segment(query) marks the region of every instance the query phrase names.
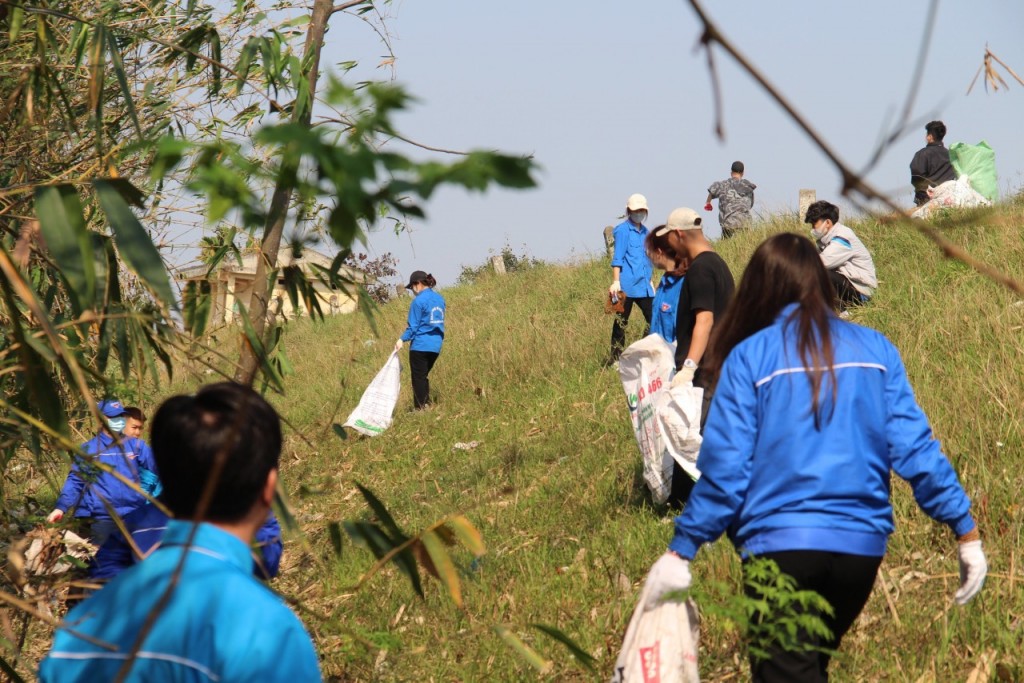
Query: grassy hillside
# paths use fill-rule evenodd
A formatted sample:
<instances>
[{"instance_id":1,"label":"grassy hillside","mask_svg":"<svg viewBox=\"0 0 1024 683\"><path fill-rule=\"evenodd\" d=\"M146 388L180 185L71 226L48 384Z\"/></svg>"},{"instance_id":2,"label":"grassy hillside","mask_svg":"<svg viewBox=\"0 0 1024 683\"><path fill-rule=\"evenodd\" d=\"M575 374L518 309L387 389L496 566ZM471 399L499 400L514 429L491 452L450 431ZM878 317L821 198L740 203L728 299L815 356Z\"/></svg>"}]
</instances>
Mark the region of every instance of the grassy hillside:
<instances>
[{"instance_id":1,"label":"grassy hillside","mask_svg":"<svg viewBox=\"0 0 1024 683\"><path fill-rule=\"evenodd\" d=\"M310 608L306 619L322 655L324 673L346 681L512 681L539 677L502 639L493 627L503 626L553 662L544 679L578 681L607 679L644 574L671 538L671 517L649 504L617 372L600 367L608 346L611 321L601 307L610 268L602 261L536 269L441 291L449 303L445 348L430 378L440 400L428 411L412 412L407 368L403 368L403 394L393 427L377 438L337 438L331 424L343 422L404 327L407 300L383 306L376 321L379 338L361 316L292 324L285 342L295 369L286 395L273 401L291 425L282 466L283 484L308 542L290 538L276 588ZM900 348L920 401L973 500L990 561L990 575L981 596L964 609L952 605L957 569L954 538L918 511L906 484L894 484L897 527L873 594L832 669L834 680L962 681L982 662L1016 680L1024 677L1021 625L1024 610L1020 548L1024 386L1024 302L956 262L946 261L922 236L906 229L866 221L852 224L874 255L881 282L878 296L853 319L884 331ZM416 530L462 510L482 532L488 553L477 562L463 552L465 609L457 609L437 582L426 582L426 600L417 598L404 577L390 567L357 591L354 585L373 562L370 554L347 543L339 560L332 551L328 523L368 516L354 483L373 488L405 530ZM971 227L946 228L947 237L1024 281L1024 205L977 216ZM720 618L707 615L702 628L700 669L706 680L746 679L745 654L736 629ZM702 550L693 565L695 583L711 587L710 599L726 600L738 591L739 564L727 540ZM803 228L781 220L719 246L737 278L755 245L772 231ZM599 676L581 668L562 646L531 627L534 622L557 627L597 659ZM454 443L479 442L473 450L454 450Z\"/></svg>"}]
</instances>

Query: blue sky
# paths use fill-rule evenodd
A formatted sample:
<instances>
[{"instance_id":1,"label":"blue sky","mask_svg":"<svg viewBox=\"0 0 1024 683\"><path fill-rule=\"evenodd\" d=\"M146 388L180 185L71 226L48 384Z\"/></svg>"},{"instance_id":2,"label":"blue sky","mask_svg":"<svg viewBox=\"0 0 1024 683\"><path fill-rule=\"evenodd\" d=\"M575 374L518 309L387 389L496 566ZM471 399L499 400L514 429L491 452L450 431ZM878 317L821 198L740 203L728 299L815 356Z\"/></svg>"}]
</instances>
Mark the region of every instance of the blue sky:
<instances>
[{"instance_id":1,"label":"blue sky","mask_svg":"<svg viewBox=\"0 0 1024 683\"><path fill-rule=\"evenodd\" d=\"M492 190L482 195L443 189L427 205L427 219L414 221L403 236L382 230L369 235L369 254L394 253L404 276L416 268L433 272L442 287L453 282L464 265L477 265L504 245L546 260L562 261L601 253L603 227L617 222L630 193L645 193L651 206L650 225L661 223L675 206L702 207L709 183L725 177L733 160L744 160L748 178L758 185L755 210L767 213L796 209L798 188L809 188L842 206L839 177L822 154L721 50L715 51L724 98L725 141L715 138L710 79L703 51L694 50L701 32L695 13L683 0L607 3L566 0L499 2L456 0L393 3L387 23L395 56L394 77L419 100L397 123L405 137L446 149L486 148L533 155L540 167L538 188L527 191ZM929 3L924 1L839 3L792 0L784 3L708 3L708 11L725 35L747 55L856 169L867 163L881 136L899 118L911 82ZM912 118L942 118L950 129L945 143L986 141L995 149L1002 192L1022 188L1024 87L1013 81L1009 90L986 94L980 81L969 96L965 94L987 47L1024 77L1024 2L996 0L983 3L941 3L927 63ZM377 67L386 51L364 23L345 16L333 18L323 64L356 59L361 63L346 79L390 78L391 70ZM906 206L913 205L907 165L925 137L922 124L891 146L868 179ZM717 210L706 219L709 237L718 235ZM429 153L402 146L411 156L424 157Z\"/></svg>"}]
</instances>

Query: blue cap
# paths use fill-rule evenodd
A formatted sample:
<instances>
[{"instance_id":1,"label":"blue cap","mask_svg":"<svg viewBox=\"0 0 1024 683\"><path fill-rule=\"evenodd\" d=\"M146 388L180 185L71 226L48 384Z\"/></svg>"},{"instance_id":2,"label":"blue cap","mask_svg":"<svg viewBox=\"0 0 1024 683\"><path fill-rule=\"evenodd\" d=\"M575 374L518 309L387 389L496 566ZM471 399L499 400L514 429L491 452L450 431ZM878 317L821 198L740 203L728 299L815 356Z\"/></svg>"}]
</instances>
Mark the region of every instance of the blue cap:
<instances>
[{"instance_id":1,"label":"blue cap","mask_svg":"<svg viewBox=\"0 0 1024 683\"><path fill-rule=\"evenodd\" d=\"M117 417L125 414L126 412L121 402L117 399L108 399L100 402L97 407L103 415L109 418Z\"/></svg>"}]
</instances>

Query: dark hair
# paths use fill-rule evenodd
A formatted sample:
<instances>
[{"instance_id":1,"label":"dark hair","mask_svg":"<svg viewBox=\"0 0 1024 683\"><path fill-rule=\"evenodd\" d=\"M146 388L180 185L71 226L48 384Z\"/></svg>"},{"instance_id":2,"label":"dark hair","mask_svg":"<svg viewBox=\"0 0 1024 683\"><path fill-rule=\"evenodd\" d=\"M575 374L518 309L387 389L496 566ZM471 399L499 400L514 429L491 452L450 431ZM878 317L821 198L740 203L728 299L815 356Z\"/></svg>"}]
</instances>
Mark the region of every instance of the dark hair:
<instances>
[{"instance_id":1,"label":"dark hair","mask_svg":"<svg viewBox=\"0 0 1024 683\"><path fill-rule=\"evenodd\" d=\"M164 489L162 497L177 519L195 518L206 485L211 478L216 478L214 492L201 519L225 522L238 521L249 512L266 484L268 474L278 466L282 440L280 420L276 412L258 393L243 385L225 382L203 386L195 395L179 395L166 400L156 412L151 429L152 448Z\"/></svg>"},{"instance_id":2,"label":"dark hair","mask_svg":"<svg viewBox=\"0 0 1024 683\"><path fill-rule=\"evenodd\" d=\"M124 407L125 415L129 418L139 421L141 423L145 423L145 418L144 414L140 408L133 406Z\"/></svg>"},{"instance_id":3,"label":"dark hair","mask_svg":"<svg viewBox=\"0 0 1024 683\"><path fill-rule=\"evenodd\" d=\"M743 162L739 161L735 161L731 166L731 172L736 173L740 173L740 174L744 173L744 166Z\"/></svg>"},{"instance_id":4,"label":"dark hair","mask_svg":"<svg viewBox=\"0 0 1024 683\"><path fill-rule=\"evenodd\" d=\"M425 277L418 279L414 284L418 283L423 284L427 287L431 288L435 287L437 283L435 278L431 274L427 273Z\"/></svg>"},{"instance_id":5,"label":"dark hair","mask_svg":"<svg viewBox=\"0 0 1024 683\"><path fill-rule=\"evenodd\" d=\"M943 122L938 120L934 120L926 124L925 129L927 134L931 135L935 141L942 141L946 135L947 129Z\"/></svg>"},{"instance_id":6,"label":"dark hair","mask_svg":"<svg viewBox=\"0 0 1024 683\"><path fill-rule=\"evenodd\" d=\"M662 225L649 232L645 239L645 249L648 255L657 251L662 252L668 258L674 262L675 266L672 270L666 271L670 274L676 276L684 274L684 269L685 255L679 253L671 243L668 236L674 231L668 231L658 237L656 233L666 226Z\"/></svg>"},{"instance_id":7,"label":"dark hair","mask_svg":"<svg viewBox=\"0 0 1024 683\"><path fill-rule=\"evenodd\" d=\"M820 426L821 414L820 393L827 373L834 399L837 390L830 325L834 318L835 292L814 244L805 237L790 233L780 233L769 238L758 246L744 272L734 297L728 306L721 321L716 321L702 371L716 383L726 357L741 342L772 324L784 307L792 303L798 304L784 325L795 327L800 360L811 384L813 413L816 427Z\"/></svg>"},{"instance_id":8,"label":"dark hair","mask_svg":"<svg viewBox=\"0 0 1024 683\"><path fill-rule=\"evenodd\" d=\"M824 219L829 219L835 224L839 222L839 210L837 206L821 199L811 204L807 210L804 222L813 225L819 220Z\"/></svg>"}]
</instances>

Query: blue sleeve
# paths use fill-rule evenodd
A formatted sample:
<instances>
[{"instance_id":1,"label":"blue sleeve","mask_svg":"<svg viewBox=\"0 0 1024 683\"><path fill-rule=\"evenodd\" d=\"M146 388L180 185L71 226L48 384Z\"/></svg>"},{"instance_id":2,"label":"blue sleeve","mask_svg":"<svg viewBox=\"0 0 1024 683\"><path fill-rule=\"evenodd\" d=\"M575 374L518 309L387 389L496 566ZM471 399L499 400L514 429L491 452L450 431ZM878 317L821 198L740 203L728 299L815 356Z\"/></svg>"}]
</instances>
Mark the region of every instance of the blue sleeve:
<instances>
[{"instance_id":1,"label":"blue sleeve","mask_svg":"<svg viewBox=\"0 0 1024 683\"><path fill-rule=\"evenodd\" d=\"M158 476L159 475L154 456L151 449L147 443L141 439L134 439L137 443L138 461L139 465L149 470Z\"/></svg>"},{"instance_id":2,"label":"blue sleeve","mask_svg":"<svg viewBox=\"0 0 1024 683\"><path fill-rule=\"evenodd\" d=\"M275 514L271 511L266 522L257 532L254 541L260 552L262 566L254 562L254 575L261 579L270 579L276 577L279 571L281 557L283 553L283 544L280 526Z\"/></svg>"},{"instance_id":3,"label":"blue sleeve","mask_svg":"<svg viewBox=\"0 0 1024 683\"><path fill-rule=\"evenodd\" d=\"M885 391L888 410L886 429L893 470L911 485L916 501L923 511L937 521L949 525L958 536L973 530L975 524L970 512L971 502L962 487L952 466L941 450L939 442L934 439L927 418L917 403L898 352L890 343L886 342L888 354Z\"/></svg>"},{"instance_id":4,"label":"blue sleeve","mask_svg":"<svg viewBox=\"0 0 1024 683\"><path fill-rule=\"evenodd\" d=\"M745 498L751 475L753 455L757 432L757 396L751 371L744 358L734 350L724 364L716 392L713 397L697 462L701 475L694 487L682 514L675 519L675 535L668 548L691 560L701 545L715 540L727 530L739 511Z\"/></svg>"},{"instance_id":5,"label":"blue sleeve","mask_svg":"<svg viewBox=\"0 0 1024 683\"><path fill-rule=\"evenodd\" d=\"M85 483L81 476L80 469L80 455L76 453L72 455L72 464L70 470L64 483L54 508L67 512L69 508L80 503Z\"/></svg>"},{"instance_id":6,"label":"blue sleeve","mask_svg":"<svg viewBox=\"0 0 1024 683\"><path fill-rule=\"evenodd\" d=\"M415 335L415 332L419 325L420 319L422 316L422 306L419 302L419 297L416 297L410 306L407 322L407 327L401 337L402 341L407 342L411 341Z\"/></svg>"},{"instance_id":7,"label":"blue sleeve","mask_svg":"<svg viewBox=\"0 0 1024 683\"><path fill-rule=\"evenodd\" d=\"M611 263L612 267L622 267L626 261L624 261L628 246L628 235L624 234L624 230L620 226L615 229L613 233L614 242L613 257Z\"/></svg>"}]
</instances>

